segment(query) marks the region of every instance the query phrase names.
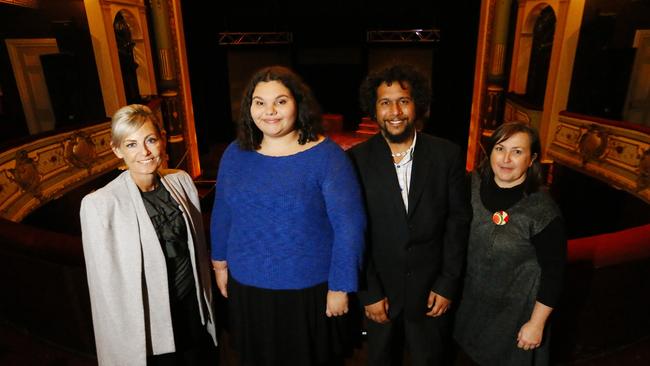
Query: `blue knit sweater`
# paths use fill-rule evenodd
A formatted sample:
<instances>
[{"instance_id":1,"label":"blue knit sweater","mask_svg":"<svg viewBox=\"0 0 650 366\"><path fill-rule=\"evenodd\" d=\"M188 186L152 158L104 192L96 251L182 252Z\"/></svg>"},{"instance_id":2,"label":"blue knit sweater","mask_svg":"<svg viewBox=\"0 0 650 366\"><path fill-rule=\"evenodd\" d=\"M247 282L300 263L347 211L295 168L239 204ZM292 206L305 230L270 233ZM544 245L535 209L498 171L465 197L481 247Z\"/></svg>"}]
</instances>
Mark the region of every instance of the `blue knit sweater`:
<instances>
[{"instance_id":1,"label":"blue knit sweater","mask_svg":"<svg viewBox=\"0 0 650 366\"><path fill-rule=\"evenodd\" d=\"M352 292L357 290L366 221L360 188L353 166L341 148L329 139L309 149L290 156L278 157L265 156L255 151L244 151L235 143L230 144L222 157L218 174L211 226L212 258L216 260L227 260L231 276L246 285L269 289L304 289L327 281L330 290Z\"/></svg>"}]
</instances>

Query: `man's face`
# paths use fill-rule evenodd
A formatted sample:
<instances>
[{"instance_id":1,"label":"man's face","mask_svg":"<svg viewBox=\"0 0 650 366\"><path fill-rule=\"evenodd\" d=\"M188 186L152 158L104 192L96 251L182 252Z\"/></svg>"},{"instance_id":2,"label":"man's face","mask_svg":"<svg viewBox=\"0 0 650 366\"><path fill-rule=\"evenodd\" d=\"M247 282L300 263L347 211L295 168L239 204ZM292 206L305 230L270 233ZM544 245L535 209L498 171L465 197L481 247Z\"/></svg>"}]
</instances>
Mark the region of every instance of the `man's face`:
<instances>
[{"instance_id":1,"label":"man's face","mask_svg":"<svg viewBox=\"0 0 650 366\"><path fill-rule=\"evenodd\" d=\"M377 122L384 137L391 142L402 142L413 136L415 129L414 125L416 117L415 104L411 96L411 88L408 83L404 83L404 88L396 80L389 85L383 82L377 89L376 116Z\"/></svg>"}]
</instances>

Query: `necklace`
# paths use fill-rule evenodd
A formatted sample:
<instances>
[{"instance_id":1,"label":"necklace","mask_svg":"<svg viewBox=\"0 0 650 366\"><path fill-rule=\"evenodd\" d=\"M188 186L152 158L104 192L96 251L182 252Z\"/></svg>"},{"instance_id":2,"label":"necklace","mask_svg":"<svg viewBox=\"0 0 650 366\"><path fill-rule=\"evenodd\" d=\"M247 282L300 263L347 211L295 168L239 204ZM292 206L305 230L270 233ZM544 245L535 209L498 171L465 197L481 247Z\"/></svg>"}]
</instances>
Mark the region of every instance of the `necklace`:
<instances>
[{"instance_id":1,"label":"necklace","mask_svg":"<svg viewBox=\"0 0 650 366\"><path fill-rule=\"evenodd\" d=\"M394 157L402 157L407 155L411 149L411 148L408 149L402 152L395 153L391 153L391 156Z\"/></svg>"}]
</instances>

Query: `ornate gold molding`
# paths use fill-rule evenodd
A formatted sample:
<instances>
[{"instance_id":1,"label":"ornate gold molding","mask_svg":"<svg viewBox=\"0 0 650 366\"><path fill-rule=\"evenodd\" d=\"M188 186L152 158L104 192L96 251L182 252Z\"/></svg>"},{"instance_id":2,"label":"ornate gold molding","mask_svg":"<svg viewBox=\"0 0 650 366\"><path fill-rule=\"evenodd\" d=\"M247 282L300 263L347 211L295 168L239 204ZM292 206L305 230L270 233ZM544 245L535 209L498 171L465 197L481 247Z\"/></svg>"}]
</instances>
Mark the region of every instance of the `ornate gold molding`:
<instances>
[{"instance_id":1,"label":"ornate gold molding","mask_svg":"<svg viewBox=\"0 0 650 366\"><path fill-rule=\"evenodd\" d=\"M96 149L92 138L86 133L82 131L77 131L67 139L64 142L65 149L64 150L64 156L67 162L76 167L79 168L87 169L91 167L96 157Z\"/></svg>"},{"instance_id":2,"label":"ornate gold molding","mask_svg":"<svg viewBox=\"0 0 650 366\"><path fill-rule=\"evenodd\" d=\"M1 3L23 7L36 9L39 7L38 2L37 0L0 0L0 4Z\"/></svg>"},{"instance_id":3,"label":"ornate gold molding","mask_svg":"<svg viewBox=\"0 0 650 366\"><path fill-rule=\"evenodd\" d=\"M581 135L578 145L579 152L583 159L583 165L587 163L587 161L602 158L608 146L608 133L599 126L595 124L591 124L586 132Z\"/></svg>"},{"instance_id":4,"label":"ornate gold molding","mask_svg":"<svg viewBox=\"0 0 650 366\"><path fill-rule=\"evenodd\" d=\"M639 165L639 175L637 181L637 185L640 190L645 190L650 188L650 148L644 152Z\"/></svg>"},{"instance_id":5,"label":"ornate gold molding","mask_svg":"<svg viewBox=\"0 0 650 366\"><path fill-rule=\"evenodd\" d=\"M110 121L100 124L43 138L23 145L0 152L0 216L7 219L18 222L38 207L95 178L119 166L122 162L112 152L110 145Z\"/></svg>"},{"instance_id":6,"label":"ornate gold molding","mask_svg":"<svg viewBox=\"0 0 650 366\"><path fill-rule=\"evenodd\" d=\"M551 142L547 153L557 162L604 181L612 186L625 190L650 203L650 133L639 129L627 128L623 125L606 122L568 113L564 113L559 116L554 134L550 136Z\"/></svg>"}]
</instances>

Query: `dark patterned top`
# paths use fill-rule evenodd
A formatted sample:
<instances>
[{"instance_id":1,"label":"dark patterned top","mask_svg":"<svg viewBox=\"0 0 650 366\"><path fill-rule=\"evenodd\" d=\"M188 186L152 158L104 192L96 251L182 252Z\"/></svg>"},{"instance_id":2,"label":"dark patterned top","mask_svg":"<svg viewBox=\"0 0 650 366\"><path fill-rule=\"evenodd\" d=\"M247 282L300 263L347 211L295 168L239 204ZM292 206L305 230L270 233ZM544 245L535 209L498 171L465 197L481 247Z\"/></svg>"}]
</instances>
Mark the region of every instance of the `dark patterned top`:
<instances>
[{"instance_id":1,"label":"dark patterned top","mask_svg":"<svg viewBox=\"0 0 650 366\"><path fill-rule=\"evenodd\" d=\"M187 228L182 212L177 203L160 182L155 190L148 192L141 192L145 207L154 227L166 258L170 298L171 303L179 301L190 292L193 286L193 277L188 246Z\"/></svg>"}]
</instances>

